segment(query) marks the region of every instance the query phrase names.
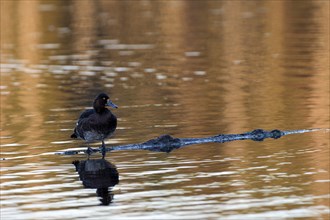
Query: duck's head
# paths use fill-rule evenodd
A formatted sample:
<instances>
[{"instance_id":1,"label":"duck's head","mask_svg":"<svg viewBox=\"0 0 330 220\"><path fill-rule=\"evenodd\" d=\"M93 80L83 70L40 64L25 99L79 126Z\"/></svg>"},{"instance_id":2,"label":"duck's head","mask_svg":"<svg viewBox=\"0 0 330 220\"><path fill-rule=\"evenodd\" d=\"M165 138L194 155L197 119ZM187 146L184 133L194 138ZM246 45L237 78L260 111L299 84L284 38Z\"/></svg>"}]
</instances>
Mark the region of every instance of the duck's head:
<instances>
[{"instance_id":1,"label":"duck's head","mask_svg":"<svg viewBox=\"0 0 330 220\"><path fill-rule=\"evenodd\" d=\"M104 93L99 94L97 97L96 97L94 101L93 106L97 113L98 112L102 112L106 107L107 106L113 107L114 108L118 108L118 106L113 103L110 99L108 95Z\"/></svg>"}]
</instances>

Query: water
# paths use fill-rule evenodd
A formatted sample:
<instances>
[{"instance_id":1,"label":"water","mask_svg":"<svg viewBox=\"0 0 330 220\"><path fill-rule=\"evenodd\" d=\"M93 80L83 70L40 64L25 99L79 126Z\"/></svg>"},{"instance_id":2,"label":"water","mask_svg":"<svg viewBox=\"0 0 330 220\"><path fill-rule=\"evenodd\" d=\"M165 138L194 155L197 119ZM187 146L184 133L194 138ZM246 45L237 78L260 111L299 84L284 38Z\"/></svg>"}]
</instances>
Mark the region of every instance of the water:
<instances>
[{"instance_id":1,"label":"water","mask_svg":"<svg viewBox=\"0 0 330 220\"><path fill-rule=\"evenodd\" d=\"M1 1L1 158L5 158L1 163L1 219L135 219L223 219L308 218L329 219L329 132L318 132L292 135L276 140L267 140L263 142L239 141L230 143L195 145L176 150L169 154L140 151L111 152L105 159L116 166L120 182L111 189L113 200L108 206L101 206L95 190L84 188L72 162L76 160L87 160L84 155L63 156L54 154L59 151L87 148L84 142L69 139L78 114L90 106L93 99L100 91L106 91L120 108L113 111L119 119L115 136L107 141L108 146L143 142L163 134L170 134L176 137L202 137L225 133L241 133L258 128L287 130L311 128L329 128L329 1L137 1L32 1ZM101 155L95 155L90 159L99 159Z\"/></svg>"}]
</instances>

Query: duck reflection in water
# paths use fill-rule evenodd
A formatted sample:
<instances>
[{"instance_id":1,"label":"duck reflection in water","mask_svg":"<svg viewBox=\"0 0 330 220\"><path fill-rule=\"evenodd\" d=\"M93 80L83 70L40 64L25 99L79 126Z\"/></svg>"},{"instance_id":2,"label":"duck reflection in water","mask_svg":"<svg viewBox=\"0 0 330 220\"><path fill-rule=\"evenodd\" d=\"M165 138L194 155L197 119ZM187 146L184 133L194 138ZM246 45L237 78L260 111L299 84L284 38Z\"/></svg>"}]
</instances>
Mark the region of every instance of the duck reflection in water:
<instances>
[{"instance_id":1,"label":"duck reflection in water","mask_svg":"<svg viewBox=\"0 0 330 220\"><path fill-rule=\"evenodd\" d=\"M88 160L76 160L71 163L73 163L85 188L92 188L97 189L96 193L100 200L102 205L108 205L112 202L113 198L113 194L111 190L109 192L109 187L112 187L119 183L119 174L115 165L104 159L92 159Z\"/></svg>"}]
</instances>

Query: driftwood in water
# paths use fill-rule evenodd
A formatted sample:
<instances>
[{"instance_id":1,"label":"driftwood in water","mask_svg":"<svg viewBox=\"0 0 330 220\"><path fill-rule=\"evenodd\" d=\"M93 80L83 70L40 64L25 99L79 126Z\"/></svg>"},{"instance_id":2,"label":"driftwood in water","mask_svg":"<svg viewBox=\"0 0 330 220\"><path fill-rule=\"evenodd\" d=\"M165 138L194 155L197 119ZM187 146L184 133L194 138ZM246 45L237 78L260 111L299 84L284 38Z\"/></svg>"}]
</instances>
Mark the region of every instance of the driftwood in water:
<instances>
[{"instance_id":1,"label":"driftwood in water","mask_svg":"<svg viewBox=\"0 0 330 220\"><path fill-rule=\"evenodd\" d=\"M143 143L123 145L110 147L106 148L106 151L132 150L146 150L160 152L166 152L168 153L175 149L179 149L180 148L188 145L208 143L223 143L232 141L243 140L263 141L264 139L269 138L277 139L285 135L302 133L318 131L322 130L329 131L329 129L308 129L298 130L284 131L278 130L266 131L261 129L257 129L250 132L239 134L221 134L214 136L202 138L176 138L169 135L163 135L154 139L149 140ZM100 148L93 149L89 148L88 150L75 150L60 152L57 154L66 155L71 155L81 153L93 153L100 152Z\"/></svg>"}]
</instances>

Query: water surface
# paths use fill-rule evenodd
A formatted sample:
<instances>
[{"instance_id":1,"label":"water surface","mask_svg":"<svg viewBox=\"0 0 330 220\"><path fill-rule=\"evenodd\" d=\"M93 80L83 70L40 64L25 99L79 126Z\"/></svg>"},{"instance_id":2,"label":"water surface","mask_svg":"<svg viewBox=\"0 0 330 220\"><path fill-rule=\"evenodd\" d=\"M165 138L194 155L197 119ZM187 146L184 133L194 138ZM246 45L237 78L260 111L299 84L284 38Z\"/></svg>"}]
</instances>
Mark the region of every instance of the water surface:
<instances>
[{"instance_id":1,"label":"water surface","mask_svg":"<svg viewBox=\"0 0 330 220\"><path fill-rule=\"evenodd\" d=\"M113 200L108 206L101 206L95 189L85 189L72 162L76 160L86 160L86 155L60 156L56 152L79 148L84 149L87 144L69 138L80 112L91 106L92 100L101 91L106 91L120 108L113 111L118 117L118 126L115 136L107 141L107 146L143 142L163 134L170 134L176 137L202 137L225 133L241 133L258 128L287 130L311 128L329 128L329 1L106 1L1 1L1 158L5 158L1 163L1 218L6 219L144 219L203 219L310 218L329 219L329 133L319 132L287 136L277 140L267 140L263 142L243 141L221 144L208 144L191 146L174 151L169 154L139 151L111 152L105 159L115 165L119 173L119 183L112 188ZM90 159L99 159L101 155L95 155Z\"/></svg>"}]
</instances>

